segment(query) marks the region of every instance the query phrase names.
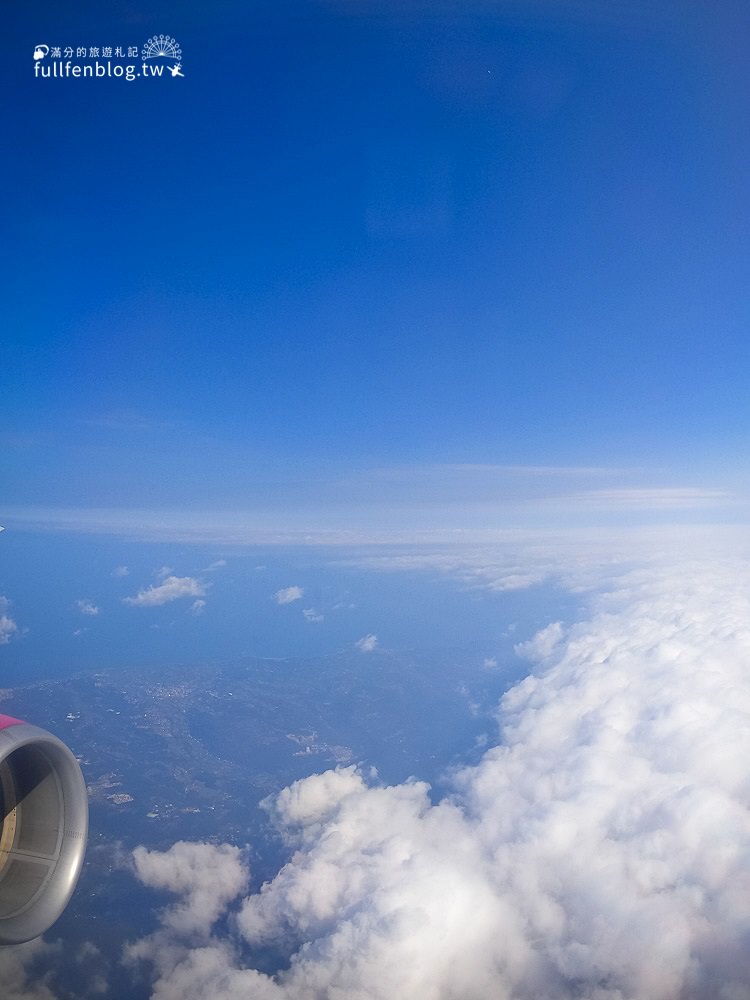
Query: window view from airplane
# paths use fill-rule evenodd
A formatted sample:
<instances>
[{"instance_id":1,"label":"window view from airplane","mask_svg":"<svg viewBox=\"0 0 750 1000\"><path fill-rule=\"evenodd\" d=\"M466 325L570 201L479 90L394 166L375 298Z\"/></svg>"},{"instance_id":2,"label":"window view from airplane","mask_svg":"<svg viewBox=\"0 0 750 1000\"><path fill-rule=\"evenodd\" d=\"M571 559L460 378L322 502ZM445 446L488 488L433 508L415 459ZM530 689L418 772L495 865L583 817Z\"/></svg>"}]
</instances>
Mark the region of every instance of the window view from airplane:
<instances>
[{"instance_id":1,"label":"window view from airplane","mask_svg":"<svg viewBox=\"0 0 750 1000\"><path fill-rule=\"evenodd\" d=\"M748 934L750 887L750 546L748 233L750 229L750 6L739 0L230 0L38 2L6 10L3 47L6 286L0 378L0 802L0 997L19 1000L731 1000L750 997Z\"/></svg>"}]
</instances>

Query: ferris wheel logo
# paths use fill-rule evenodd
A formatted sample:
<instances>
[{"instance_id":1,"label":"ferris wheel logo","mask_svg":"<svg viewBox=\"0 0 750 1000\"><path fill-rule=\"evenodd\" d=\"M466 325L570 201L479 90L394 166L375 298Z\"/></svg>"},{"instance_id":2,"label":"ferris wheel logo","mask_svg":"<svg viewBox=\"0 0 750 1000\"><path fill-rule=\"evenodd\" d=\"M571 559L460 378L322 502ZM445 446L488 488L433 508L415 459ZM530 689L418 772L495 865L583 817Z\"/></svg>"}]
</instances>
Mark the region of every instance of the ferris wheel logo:
<instances>
[{"instance_id":1,"label":"ferris wheel logo","mask_svg":"<svg viewBox=\"0 0 750 1000\"><path fill-rule=\"evenodd\" d=\"M174 65L167 67L174 76L183 76L181 69L181 59L182 55L180 47L175 39L167 35L160 34L151 37L141 49L141 57L144 62L151 59L166 58L174 61Z\"/></svg>"},{"instance_id":2,"label":"ferris wheel logo","mask_svg":"<svg viewBox=\"0 0 750 1000\"><path fill-rule=\"evenodd\" d=\"M180 63L182 54L178 42L169 36L162 34L149 39L142 49L142 59L149 59L163 57L173 59Z\"/></svg>"}]
</instances>

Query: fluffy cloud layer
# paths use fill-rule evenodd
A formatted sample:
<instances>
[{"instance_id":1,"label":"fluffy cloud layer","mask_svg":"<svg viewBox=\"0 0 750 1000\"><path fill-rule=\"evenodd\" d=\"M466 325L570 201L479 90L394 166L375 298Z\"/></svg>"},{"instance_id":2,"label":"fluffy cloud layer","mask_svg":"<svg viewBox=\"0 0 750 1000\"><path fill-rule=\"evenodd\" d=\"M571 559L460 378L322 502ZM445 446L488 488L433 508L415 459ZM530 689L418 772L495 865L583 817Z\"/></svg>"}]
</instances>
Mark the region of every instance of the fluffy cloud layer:
<instances>
[{"instance_id":1,"label":"fluffy cloud layer","mask_svg":"<svg viewBox=\"0 0 750 1000\"><path fill-rule=\"evenodd\" d=\"M59 957L59 947L38 939L23 945L0 948L0 996L5 1000L56 1000L49 981L54 977L50 973L40 978L36 975L35 964L39 962L54 968L54 963Z\"/></svg>"},{"instance_id":2,"label":"fluffy cloud layer","mask_svg":"<svg viewBox=\"0 0 750 1000\"><path fill-rule=\"evenodd\" d=\"M206 890L207 874L228 863L230 849L197 845L209 853L160 881L135 858L142 881L178 891L182 901L163 915L161 930L133 946L132 955L154 962L154 997L249 997L273 1000L487 1000L739 1000L748 996L750 957L746 945L750 919L750 688L750 569L745 565L697 565L625 575L616 591L600 599L590 618L568 629L555 623L519 650L534 663L533 674L503 697L498 713L501 741L475 766L456 774L454 796L434 804L420 782L380 788L354 768L341 768L297 782L268 804L275 821L296 852L289 863L258 893L244 897L235 915L233 939L210 930L223 906L243 893L246 874L239 863L231 877ZM290 964L273 978L242 966L236 954L248 947L286 953ZM155 867L174 863L168 854L148 856Z\"/></svg>"},{"instance_id":3,"label":"fluffy cloud layer","mask_svg":"<svg viewBox=\"0 0 750 1000\"><path fill-rule=\"evenodd\" d=\"M140 591L136 596L123 598L124 603L132 606L143 607L151 607L161 605L185 597L202 598L206 592L205 586L199 580L189 577L167 576L161 583Z\"/></svg>"},{"instance_id":4,"label":"fluffy cloud layer","mask_svg":"<svg viewBox=\"0 0 750 1000\"><path fill-rule=\"evenodd\" d=\"M718 558L750 557L747 534L732 526L673 526L567 530L563 532L509 530L495 532L493 543L477 545L457 536L451 546L400 546L341 559L341 565L385 572L407 572L445 575L472 589L495 593L522 590L544 583L552 583L574 592L616 587L618 579L629 569L650 566L656 571L667 563L676 564L687 549L710 562Z\"/></svg>"}]
</instances>

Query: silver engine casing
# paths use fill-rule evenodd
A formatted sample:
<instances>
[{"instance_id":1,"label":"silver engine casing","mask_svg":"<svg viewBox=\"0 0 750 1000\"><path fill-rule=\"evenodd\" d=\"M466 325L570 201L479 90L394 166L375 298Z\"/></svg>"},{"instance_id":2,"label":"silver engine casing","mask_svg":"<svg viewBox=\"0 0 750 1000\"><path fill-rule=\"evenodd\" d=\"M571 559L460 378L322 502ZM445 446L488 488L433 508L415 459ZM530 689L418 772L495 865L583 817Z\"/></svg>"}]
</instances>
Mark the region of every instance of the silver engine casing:
<instances>
[{"instance_id":1,"label":"silver engine casing","mask_svg":"<svg viewBox=\"0 0 750 1000\"><path fill-rule=\"evenodd\" d=\"M16 944L28 941L45 932L59 917L72 895L83 864L88 830L88 801L85 783L78 763L69 749L56 737L35 726L0 716L0 912L0 944Z\"/></svg>"}]
</instances>

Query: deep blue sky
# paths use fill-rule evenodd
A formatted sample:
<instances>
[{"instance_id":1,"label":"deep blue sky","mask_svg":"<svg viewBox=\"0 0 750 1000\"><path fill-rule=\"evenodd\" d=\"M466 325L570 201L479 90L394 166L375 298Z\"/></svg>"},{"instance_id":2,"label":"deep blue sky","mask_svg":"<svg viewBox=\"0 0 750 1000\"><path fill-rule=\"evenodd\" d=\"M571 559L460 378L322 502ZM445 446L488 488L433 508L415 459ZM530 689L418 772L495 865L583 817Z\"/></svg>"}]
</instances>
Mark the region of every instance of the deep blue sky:
<instances>
[{"instance_id":1,"label":"deep blue sky","mask_svg":"<svg viewBox=\"0 0 750 1000\"><path fill-rule=\"evenodd\" d=\"M732 449L746 433L748 152L748 89L741 40L749 41L750 13L730 4L661 4L662 16L601 17L599 5L567 5L305 3L81 5L34 4L16 11L7 27L5 70L14 95L6 110L6 245L11 248L2 387L8 502L99 505L242 503L249 465L287 469L298 461L353 466L454 462L501 464L648 464ZM182 44L184 80L34 80L33 44L137 44L160 31Z\"/></svg>"},{"instance_id":2,"label":"deep blue sky","mask_svg":"<svg viewBox=\"0 0 750 1000\"><path fill-rule=\"evenodd\" d=\"M97 527L113 536L230 542L319 539L409 540L422 530L490 529L676 518L735 520L747 496L748 246L750 139L750 7L734 2L667 2L651 5L598 2L440 2L148 3L17 4L4 21L4 243L8 251L0 396L3 485L0 519L10 530ZM140 46L159 32L173 36L181 45L183 77L136 80L35 78L33 46ZM9 545L0 592L16 601ZM97 596L82 580L75 598ZM178 575L196 572L188 558Z\"/></svg>"}]
</instances>

